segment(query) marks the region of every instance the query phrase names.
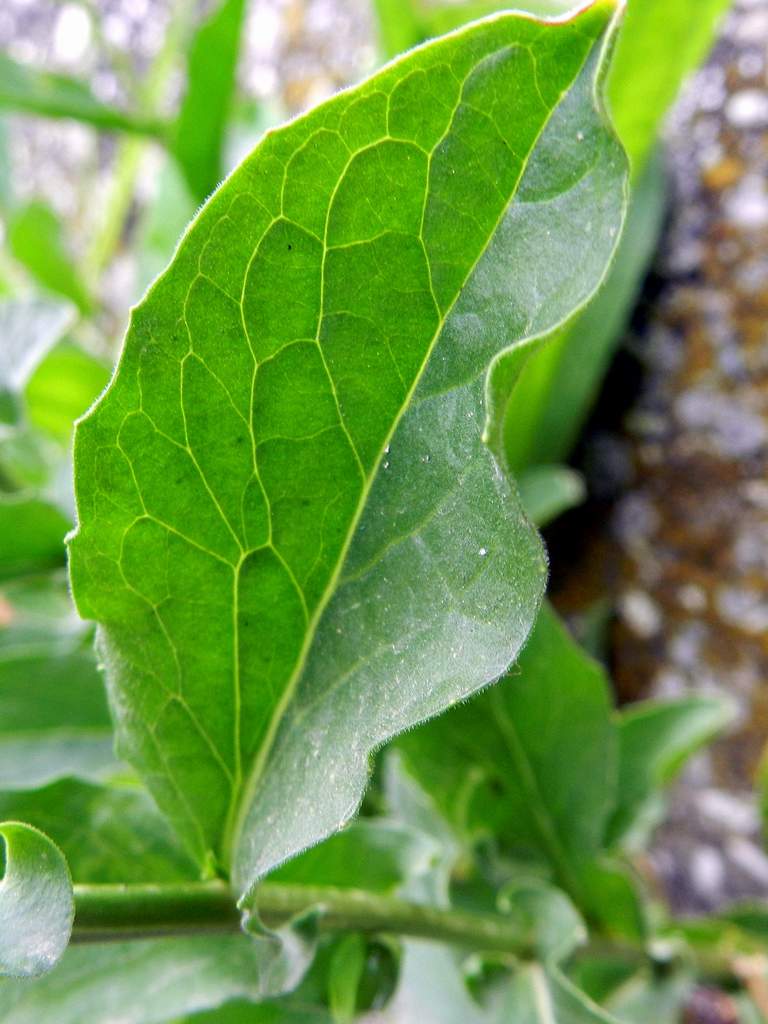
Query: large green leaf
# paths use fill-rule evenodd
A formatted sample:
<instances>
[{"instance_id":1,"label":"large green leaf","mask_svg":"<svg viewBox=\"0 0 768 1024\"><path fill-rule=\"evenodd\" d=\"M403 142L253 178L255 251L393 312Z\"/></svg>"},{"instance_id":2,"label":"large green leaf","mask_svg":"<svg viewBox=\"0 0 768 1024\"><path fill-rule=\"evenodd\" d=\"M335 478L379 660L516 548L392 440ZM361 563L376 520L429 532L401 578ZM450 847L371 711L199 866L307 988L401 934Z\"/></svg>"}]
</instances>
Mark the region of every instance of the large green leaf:
<instances>
[{"instance_id":1,"label":"large green leaf","mask_svg":"<svg viewBox=\"0 0 768 1024\"><path fill-rule=\"evenodd\" d=\"M246 7L246 0L222 0L200 27L191 44L187 66L187 89L174 129L172 149L182 168L193 194L200 199L206 199L222 178L222 149L229 111L235 87L238 54Z\"/></svg>"},{"instance_id":2,"label":"large green leaf","mask_svg":"<svg viewBox=\"0 0 768 1024\"><path fill-rule=\"evenodd\" d=\"M712 43L721 18L731 0L629 0L620 33L609 81L609 100L620 137L631 158L636 175L641 172L653 147L662 118L675 99L683 81L705 57ZM470 20L503 8L502 0L463 0L449 3L444 0L373 0L382 50L390 57L434 35L453 29ZM574 5L565 0L521 0L519 8L539 14L556 14Z\"/></svg>"},{"instance_id":3,"label":"large green leaf","mask_svg":"<svg viewBox=\"0 0 768 1024\"><path fill-rule=\"evenodd\" d=\"M706 54L728 0L632 0L622 24L608 82L608 96L620 138L632 158L634 187L628 222L614 266L599 295L590 304L586 311L564 327L554 340L528 362L518 383L506 433L509 465L515 470L566 459L570 454L592 406L605 373L626 326L659 237L665 201L664 175L661 161L650 159L661 122L684 80ZM396 5L380 0L377 5L383 40L389 48L411 45L432 32L459 24L477 12L477 4L430 5L426 10L414 0L406 5L408 15L397 20ZM487 3L486 9L499 8L501 3Z\"/></svg>"},{"instance_id":4,"label":"large green leaf","mask_svg":"<svg viewBox=\"0 0 768 1024\"><path fill-rule=\"evenodd\" d=\"M542 547L484 439L486 370L494 363L493 401L498 403L515 340L539 338L565 320L598 286L615 246L624 210L625 160L602 115L597 89L613 3L600 0L576 16L551 25L511 13L480 23L419 50L266 138L195 219L172 264L134 314L118 372L105 396L77 428L75 464L79 527L70 547L73 590L81 615L97 620L121 751L141 772L160 804L201 862L211 854L233 871L241 892L278 863L334 831L355 811L365 784L369 752L386 739L498 678L517 655L538 610L546 574Z\"/></svg>"},{"instance_id":5,"label":"large green leaf","mask_svg":"<svg viewBox=\"0 0 768 1024\"><path fill-rule=\"evenodd\" d=\"M509 466L518 471L532 465L560 461L569 456L595 400L601 382L625 330L659 237L666 202L663 161L651 157L662 119L673 102L684 79L706 55L727 0L631 0L623 20L608 80L608 98L620 137L631 158L633 173L632 201L621 246L605 284L586 310L567 325L543 351L535 354L522 372L506 432Z\"/></svg>"},{"instance_id":6,"label":"large green leaf","mask_svg":"<svg viewBox=\"0 0 768 1024\"><path fill-rule=\"evenodd\" d=\"M4 873L0 879L0 976L26 977L37 976L51 969L60 958L69 941L74 914L74 901L71 881L66 862L61 852L47 836L28 825L15 822L0 823L0 852L4 852Z\"/></svg>"}]
</instances>

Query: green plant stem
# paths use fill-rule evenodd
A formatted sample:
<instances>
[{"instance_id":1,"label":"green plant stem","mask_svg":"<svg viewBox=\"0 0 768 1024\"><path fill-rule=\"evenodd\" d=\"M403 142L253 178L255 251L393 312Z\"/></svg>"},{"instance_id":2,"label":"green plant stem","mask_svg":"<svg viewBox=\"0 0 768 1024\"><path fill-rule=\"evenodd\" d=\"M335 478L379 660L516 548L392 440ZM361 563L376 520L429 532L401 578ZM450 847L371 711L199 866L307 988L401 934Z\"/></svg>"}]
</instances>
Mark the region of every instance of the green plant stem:
<instances>
[{"instance_id":1,"label":"green plant stem","mask_svg":"<svg viewBox=\"0 0 768 1024\"><path fill-rule=\"evenodd\" d=\"M307 912L318 911L318 927L323 932L345 931L390 934L458 945L475 951L505 953L520 960L537 957L532 932L506 917L430 907L364 891L292 884L263 883L249 900L247 910L267 926L276 928ZM239 932L242 916L229 889L223 882L200 883L123 885L75 885L75 919L72 939L74 943L120 941L168 936L187 936ZM597 935L575 955L579 958L608 958L638 969L667 970L678 954L658 957L647 946ZM738 963L743 951L714 949L709 946L686 945L679 956L702 979L720 985L741 984Z\"/></svg>"},{"instance_id":2,"label":"green plant stem","mask_svg":"<svg viewBox=\"0 0 768 1024\"><path fill-rule=\"evenodd\" d=\"M520 957L531 957L535 953L529 931L502 916L474 914L423 906L363 891L297 885L265 883L259 887L248 906L268 927L276 927L307 911L319 910L318 926L324 931L355 931L387 933L457 944L478 950L507 953ZM177 885L81 885L75 887L76 907L73 942L120 940L158 936L238 931L241 917L231 893L223 883L190 883Z\"/></svg>"},{"instance_id":3,"label":"green plant stem","mask_svg":"<svg viewBox=\"0 0 768 1024\"><path fill-rule=\"evenodd\" d=\"M740 983L736 965L743 954L733 950L726 950L694 945L683 946L679 952L669 956L654 955L651 948L625 940L597 936L591 937L588 944L577 951L575 957L577 961L593 958L606 959L639 971L649 969L663 973L673 964L686 964L699 980L718 986L728 987Z\"/></svg>"},{"instance_id":4,"label":"green plant stem","mask_svg":"<svg viewBox=\"0 0 768 1024\"><path fill-rule=\"evenodd\" d=\"M131 884L75 885L75 917L72 942L113 941L169 935L180 935L237 931L240 927L240 916L231 893L223 883L182 883L178 884Z\"/></svg>"}]
</instances>

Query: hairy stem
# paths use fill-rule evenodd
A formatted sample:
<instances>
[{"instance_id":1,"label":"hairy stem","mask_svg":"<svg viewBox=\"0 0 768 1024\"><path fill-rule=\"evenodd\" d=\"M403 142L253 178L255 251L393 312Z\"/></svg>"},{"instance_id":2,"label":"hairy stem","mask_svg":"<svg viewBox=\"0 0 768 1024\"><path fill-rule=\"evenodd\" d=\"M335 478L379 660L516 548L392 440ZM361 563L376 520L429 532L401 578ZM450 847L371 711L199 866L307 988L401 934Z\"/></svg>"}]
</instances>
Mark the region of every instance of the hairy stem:
<instances>
[{"instance_id":1,"label":"hairy stem","mask_svg":"<svg viewBox=\"0 0 768 1024\"><path fill-rule=\"evenodd\" d=\"M307 912L317 911L320 931L349 931L390 934L454 944L477 951L503 953L519 959L534 959L537 954L532 930L500 915L472 913L424 906L366 891L296 884L264 883L249 897L245 913L252 913L268 927L278 927ZM236 933L241 929L242 916L231 890L222 881L203 883L117 885L75 885L76 912L72 939L73 943L119 941L157 937ZM689 965L700 979L728 987L745 983L745 948L722 949L685 943L681 949L654 950L647 945L593 934L587 946L576 953L577 958L597 956L641 970L667 972L674 961ZM684 934L671 929L667 939L684 939Z\"/></svg>"},{"instance_id":2,"label":"hairy stem","mask_svg":"<svg viewBox=\"0 0 768 1024\"><path fill-rule=\"evenodd\" d=\"M503 916L475 914L422 906L397 899L363 891L299 885L265 883L259 887L247 906L268 926L276 927L305 912L319 910L319 929L326 931L342 930L387 933L459 944L476 950L504 952L517 956L533 956L533 944L530 932ZM222 882L169 885L80 885L75 887L76 908L73 942L105 941L154 936L238 931L241 917L230 891Z\"/></svg>"}]
</instances>

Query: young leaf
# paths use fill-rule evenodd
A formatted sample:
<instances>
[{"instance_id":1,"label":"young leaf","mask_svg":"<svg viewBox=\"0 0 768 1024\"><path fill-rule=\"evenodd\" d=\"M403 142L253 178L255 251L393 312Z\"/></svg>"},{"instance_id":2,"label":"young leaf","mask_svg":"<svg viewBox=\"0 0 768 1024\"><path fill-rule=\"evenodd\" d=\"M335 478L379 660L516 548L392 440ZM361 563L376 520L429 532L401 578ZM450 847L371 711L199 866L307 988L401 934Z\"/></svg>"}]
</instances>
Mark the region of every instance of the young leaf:
<instances>
[{"instance_id":1,"label":"young leaf","mask_svg":"<svg viewBox=\"0 0 768 1024\"><path fill-rule=\"evenodd\" d=\"M408 942L404 953L398 989L394 998L382 1015L382 1024L619 1024L616 1020L603 1011L554 968L547 968L536 962L521 965L507 982L502 982L489 1006L482 1006L472 998L462 977L455 956L449 951L426 943Z\"/></svg>"},{"instance_id":2,"label":"young leaf","mask_svg":"<svg viewBox=\"0 0 768 1024\"><path fill-rule=\"evenodd\" d=\"M652 811L650 806L663 786L671 781L689 757L719 734L733 721L735 710L732 701L706 696L691 696L668 702L644 702L621 713L619 717L619 782L616 809L610 824L608 838L611 843L641 841L648 830L642 826L656 824L648 818ZM640 836L632 837L633 830L640 829Z\"/></svg>"},{"instance_id":3,"label":"young leaf","mask_svg":"<svg viewBox=\"0 0 768 1024\"><path fill-rule=\"evenodd\" d=\"M28 493L6 494L0 492L0 581L52 569L63 565L65 556L64 539L71 525L59 509L52 504Z\"/></svg>"},{"instance_id":4,"label":"young leaf","mask_svg":"<svg viewBox=\"0 0 768 1024\"><path fill-rule=\"evenodd\" d=\"M84 82L68 76L44 72L18 63L4 54L0 54L0 109L6 109L55 118L69 118L85 122L101 129L159 136L163 135L163 124L138 117L101 103L93 94Z\"/></svg>"},{"instance_id":5,"label":"young leaf","mask_svg":"<svg viewBox=\"0 0 768 1024\"><path fill-rule=\"evenodd\" d=\"M601 0L555 24L507 13L426 46L266 138L198 216L168 269L133 316L118 372L105 396L77 428L75 460L79 528L71 543L71 582L80 613L101 623L100 640L122 752L139 770L200 861L212 853L233 870L237 889L244 892L269 869L333 831L355 811L365 785L369 752L388 738L498 678L519 652L539 606L546 572L541 546L484 440L486 370L521 339L541 336L566 319L599 285L617 238L624 208L625 160L602 115L598 93L613 2Z\"/></svg>"},{"instance_id":6,"label":"young leaf","mask_svg":"<svg viewBox=\"0 0 768 1024\"><path fill-rule=\"evenodd\" d=\"M33 201L14 213L8 225L8 238L10 249L14 256L43 287L72 301L84 313L91 311L92 301L73 263L73 259L66 246L61 222L53 210L42 201Z\"/></svg>"},{"instance_id":7,"label":"young leaf","mask_svg":"<svg viewBox=\"0 0 768 1024\"><path fill-rule=\"evenodd\" d=\"M499 894L499 908L519 922L531 935L533 948L537 958L546 963L556 963L562 961L587 939L587 933L584 923L571 902L563 892L536 879L517 878Z\"/></svg>"},{"instance_id":8,"label":"young leaf","mask_svg":"<svg viewBox=\"0 0 768 1024\"><path fill-rule=\"evenodd\" d=\"M145 209L142 217L137 226L136 251L136 286L138 290L137 299L155 278L165 269L175 250L178 240L194 216L199 204L193 199L181 169L176 161L168 157L163 162L156 178L156 193Z\"/></svg>"},{"instance_id":9,"label":"young leaf","mask_svg":"<svg viewBox=\"0 0 768 1024\"><path fill-rule=\"evenodd\" d=\"M532 522L542 528L566 511L582 503L586 496L586 488L582 476L569 467L561 465L536 465L525 471L519 477L518 484L523 505Z\"/></svg>"},{"instance_id":10,"label":"young leaf","mask_svg":"<svg viewBox=\"0 0 768 1024\"><path fill-rule=\"evenodd\" d=\"M391 58L419 44L429 35L423 25L422 12L418 10L415 0L373 0L372 4L375 15L380 49L385 57Z\"/></svg>"},{"instance_id":11,"label":"young leaf","mask_svg":"<svg viewBox=\"0 0 768 1024\"><path fill-rule=\"evenodd\" d=\"M191 44L187 68L187 90L175 125L172 150L184 172L192 193L200 200L205 200L222 178L222 150L225 130L236 81L237 60L246 7L246 0L222 0L201 26Z\"/></svg>"},{"instance_id":12,"label":"young leaf","mask_svg":"<svg viewBox=\"0 0 768 1024\"><path fill-rule=\"evenodd\" d=\"M500 1020L513 1021L517 1024L619 1024L615 1018L606 1013L579 991L558 971L544 968L536 963L519 970L511 983L509 995L504 1006L504 1015Z\"/></svg>"},{"instance_id":13,"label":"young leaf","mask_svg":"<svg viewBox=\"0 0 768 1024\"><path fill-rule=\"evenodd\" d=\"M685 77L703 60L712 44L719 21L730 4L730 0L644 0L630 3L618 39L616 54L609 80L609 99L619 135L629 155L635 176L641 171L653 147L661 120L675 98Z\"/></svg>"},{"instance_id":14,"label":"young leaf","mask_svg":"<svg viewBox=\"0 0 768 1024\"><path fill-rule=\"evenodd\" d=\"M69 941L74 915L74 901L71 880L65 859L60 851L48 837L31 826L15 822L0 823L0 848L4 848L4 873L0 881L0 976L25 977L37 976L51 969L61 957Z\"/></svg>"},{"instance_id":15,"label":"young leaf","mask_svg":"<svg viewBox=\"0 0 768 1024\"><path fill-rule=\"evenodd\" d=\"M380 46L386 57L392 57L428 39L455 29L470 21L485 17L503 8L504 4L496 0L461 0L461 2L417 0L374 0ZM517 9L542 16L550 16L562 13L573 5L567 0L524 0Z\"/></svg>"},{"instance_id":16,"label":"young leaf","mask_svg":"<svg viewBox=\"0 0 768 1024\"><path fill-rule=\"evenodd\" d=\"M14 195L14 191L11 173L11 163L7 121L5 117L0 116L0 211L5 212L11 205ZM7 283L5 279L5 267L0 274L0 294L4 293Z\"/></svg>"},{"instance_id":17,"label":"young leaf","mask_svg":"<svg viewBox=\"0 0 768 1024\"><path fill-rule=\"evenodd\" d=\"M289 997L278 1001L256 1004L239 1001L230 1002L217 1009L201 1013L177 1022L175 1024L336 1024L325 1007L304 1002L300 997Z\"/></svg>"},{"instance_id":18,"label":"young leaf","mask_svg":"<svg viewBox=\"0 0 768 1024\"><path fill-rule=\"evenodd\" d=\"M31 298L10 298L0 300L0 394L17 395L22 391L39 363L76 320L76 311L71 304L59 300L35 297Z\"/></svg>"},{"instance_id":19,"label":"young leaf","mask_svg":"<svg viewBox=\"0 0 768 1024\"><path fill-rule=\"evenodd\" d=\"M350 1024L354 1019L359 985L364 971L366 954L366 942L360 934L350 934L343 937L335 949L329 965L328 986L328 1000L334 1024Z\"/></svg>"},{"instance_id":20,"label":"young leaf","mask_svg":"<svg viewBox=\"0 0 768 1024\"><path fill-rule=\"evenodd\" d=\"M72 440L74 421L83 414L108 383L110 373L105 364L74 344L65 342L53 348L30 375L24 394L27 416L32 426L68 447Z\"/></svg>"},{"instance_id":21,"label":"young leaf","mask_svg":"<svg viewBox=\"0 0 768 1024\"><path fill-rule=\"evenodd\" d=\"M601 668L578 648L546 604L517 666L506 679L471 702L402 737L397 743L408 769L425 787L446 817L463 831L491 831L516 858L549 864L559 884L581 903L584 896L578 865L599 853L615 794L616 746L607 680Z\"/></svg>"},{"instance_id":22,"label":"young leaf","mask_svg":"<svg viewBox=\"0 0 768 1024\"><path fill-rule=\"evenodd\" d=\"M492 1024L492 1020L472 998L461 974L454 952L434 944L414 941L406 943L401 961L398 985L395 995L382 1014L382 1024Z\"/></svg>"},{"instance_id":23,"label":"young leaf","mask_svg":"<svg viewBox=\"0 0 768 1024\"><path fill-rule=\"evenodd\" d=\"M619 987L605 1002L606 1006L622 1024L671 1024L680 1024L687 1000L695 982L688 970L678 970L669 977L654 977L650 970L641 970ZM739 1024L747 1024L740 1019Z\"/></svg>"},{"instance_id":24,"label":"young leaf","mask_svg":"<svg viewBox=\"0 0 768 1024\"><path fill-rule=\"evenodd\" d=\"M579 874L583 899L582 910L593 923L598 923L603 934L618 939L623 939L642 944L648 936L648 919L640 882L629 866L616 859L601 856L590 862L582 865Z\"/></svg>"},{"instance_id":25,"label":"young leaf","mask_svg":"<svg viewBox=\"0 0 768 1024\"><path fill-rule=\"evenodd\" d=\"M111 733L106 729L90 731L64 728L29 733L0 735L0 803L3 803L3 793L35 789L58 779L72 777L96 780L107 780L113 776L116 770ZM5 815L23 818L28 821L28 815Z\"/></svg>"},{"instance_id":26,"label":"young leaf","mask_svg":"<svg viewBox=\"0 0 768 1024\"><path fill-rule=\"evenodd\" d=\"M400 754L396 749L389 749L384 756L383 777L385 798L389 813L394 822L428 838L434 844L435 854L429 873L410 878L402 894L415 901L445 907L450 906L450 890L452 873L462 854L462 848L455 832L440 812L434 800L404 768Z\"/></svg>"}]
</instances>

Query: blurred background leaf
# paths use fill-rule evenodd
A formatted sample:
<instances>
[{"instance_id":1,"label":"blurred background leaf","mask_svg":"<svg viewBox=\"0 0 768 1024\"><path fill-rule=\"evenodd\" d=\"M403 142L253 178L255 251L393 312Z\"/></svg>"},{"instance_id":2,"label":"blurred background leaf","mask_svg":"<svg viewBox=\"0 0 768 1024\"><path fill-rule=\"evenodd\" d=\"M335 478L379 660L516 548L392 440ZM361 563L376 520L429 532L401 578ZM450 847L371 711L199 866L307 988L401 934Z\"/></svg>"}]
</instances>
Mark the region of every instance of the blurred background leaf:
<instances>
[{"instance_id":1,"label":"blurred background leaf","mask_svg":"<svg viewBox=\"0 0 768 1024\"><path fill-rule=\"evenodd\" d=\"M228 122L235 90L237 65L247 0L221 0L220 4L199 27L190 44L187 62L187 88L173 131L172 150L182 168L192 194L199 200L205 200L224 175L223 156L224 136Z\"/></svg>"}]
</instances>

